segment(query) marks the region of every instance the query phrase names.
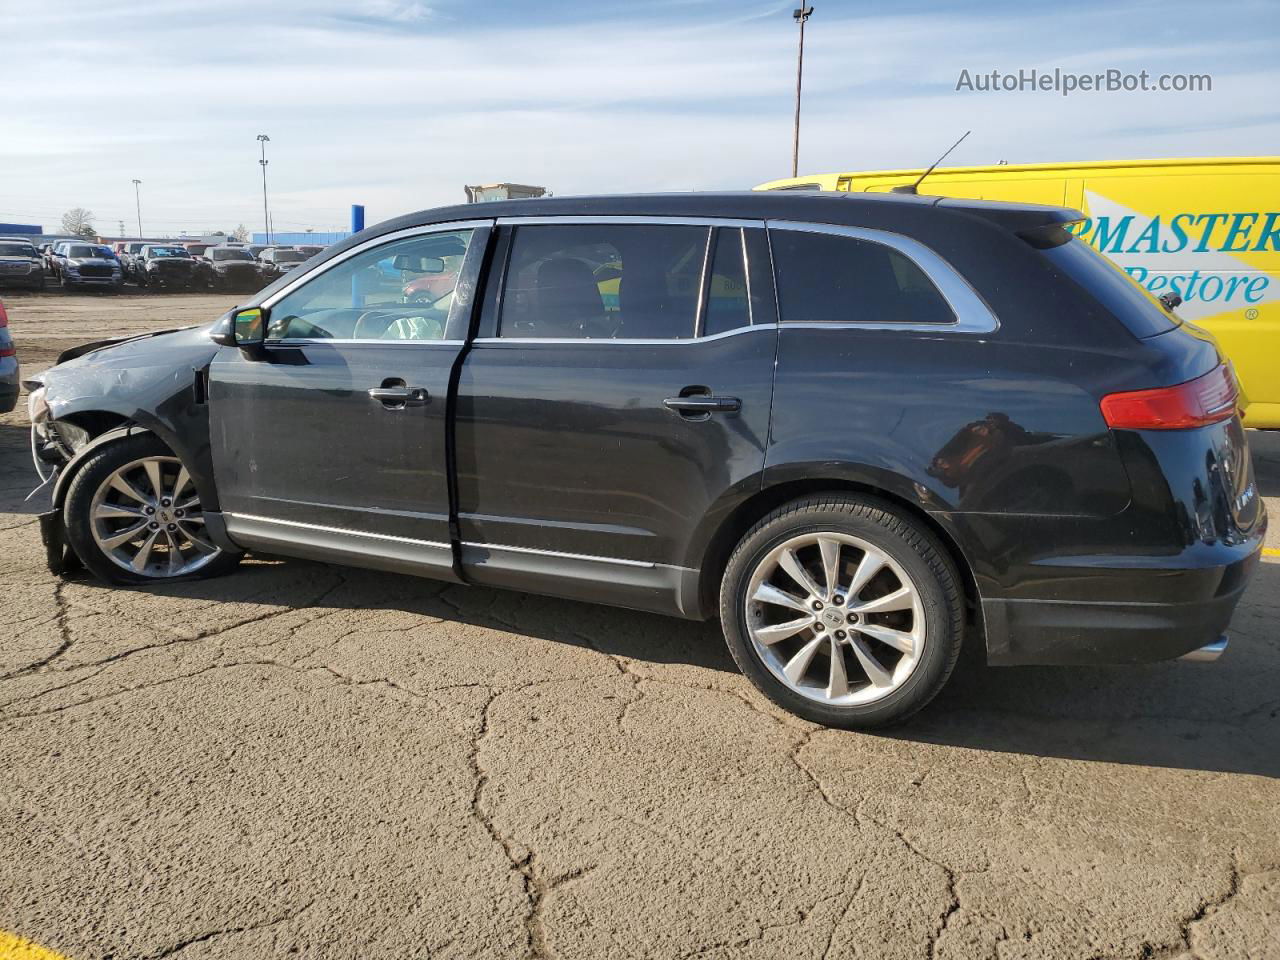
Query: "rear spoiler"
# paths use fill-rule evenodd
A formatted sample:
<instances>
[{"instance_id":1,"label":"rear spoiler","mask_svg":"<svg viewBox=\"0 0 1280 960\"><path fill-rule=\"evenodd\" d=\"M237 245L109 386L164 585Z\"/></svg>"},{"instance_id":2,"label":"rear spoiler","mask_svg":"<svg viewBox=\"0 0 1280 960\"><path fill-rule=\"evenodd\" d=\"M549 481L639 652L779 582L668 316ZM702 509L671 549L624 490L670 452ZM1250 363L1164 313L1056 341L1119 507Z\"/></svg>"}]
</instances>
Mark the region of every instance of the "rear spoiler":
<instances>
[{"instance_id":1,"label":"rear spoiler","mask_svg":"<svg viewBox=\"0 0 1280 960\"><path fill-rule=\"evenodd\" d=\"M942 208L970 214L989 221L1016 234L1037 248L1053 247L1071 239L1070 226L1086 219L1083 213L1071 208L1054 206L965 199L944 197L938 199L935 205Z\"/></svg>"}]
</instances>

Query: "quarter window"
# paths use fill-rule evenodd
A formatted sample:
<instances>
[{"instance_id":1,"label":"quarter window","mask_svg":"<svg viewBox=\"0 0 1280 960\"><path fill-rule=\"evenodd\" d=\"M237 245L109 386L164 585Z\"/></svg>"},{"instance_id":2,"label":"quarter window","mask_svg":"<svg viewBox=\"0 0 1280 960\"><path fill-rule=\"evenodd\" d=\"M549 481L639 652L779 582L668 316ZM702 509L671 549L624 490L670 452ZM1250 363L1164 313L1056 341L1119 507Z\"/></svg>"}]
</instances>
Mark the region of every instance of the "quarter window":
<instances>
[{"instance_id":1,"label":"quarter window","mask_svg":"<svg viewBox=\"0 0 1280 960\"><path fill-rule=\"evenodd\" d=\"M770 230L782 319L787 322L848 322L926 324L949 324L957 321L954 312L924 271L911 258L884 244L859 238L793 230Z\"/></svg>"},{"instance_id":2,"label":"quarter window","mask_svg":"<svg viewBox=\"0 0 1280 960\"><path fill-rule=\"evenodd\" d=\"M313 339L415 341L443 339L459 273L473 234L471 229L410 237L370 249L322 272L271 306L268 330L268 339Z\"/></svg>"},{"instance_id":3,"label":"quarter window","mask_svg":"<svg viewBox=\"0 0 1280 960\"><path fill-rule=\"evenodd\" d=\"M685 339L694 335L709 228L688 225L612 224L523 225L515 229L506 275L498 335L508 338L566 338Z\"/></svg>"}]
</instances>

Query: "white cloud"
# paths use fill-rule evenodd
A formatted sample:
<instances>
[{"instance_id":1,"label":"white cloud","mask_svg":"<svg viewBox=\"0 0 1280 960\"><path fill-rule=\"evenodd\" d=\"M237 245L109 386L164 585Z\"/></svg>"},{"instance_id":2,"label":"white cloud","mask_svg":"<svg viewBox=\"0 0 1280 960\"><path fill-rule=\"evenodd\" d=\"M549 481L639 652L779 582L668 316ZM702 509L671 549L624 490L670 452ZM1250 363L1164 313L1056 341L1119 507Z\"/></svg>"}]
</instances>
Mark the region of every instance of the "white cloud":
<instances>
[{"instance_id":1,"label":"white cloud","mask_svg":"<svg viewBox=\"0 0 1280 960\"><path fill-rule=\"evenodd\" d=\"M135 0L128 12L95 2L55 0L23 9L17 35L6 40L6 75L27 77L27 96L9 99L0 144L0 219L32 217L51 223L70 205L88 205L106 223L133 215L132 177L143 178L144 222L167 228L255 224L261 217L257 133L268 132L272 207L279 226L341 227L350 202L368 203L371 220L462 198L462 184L500 180L543 183L559 193L744 187L788 172L795 45L788 7L729 5L714 23L714 5L702 4L693 17L589 21L591 6L573 23L540 23L536 6L447 8L411 0L181 3ZM975 131L950 160L956 163L1280 152L1280 122L1265 96L1280 80L1267 52L1276 42L1273 7L1258 3L1149 5L1139 0L1127 5L1005 13L853 16L831 2L813 17L807 36L802 166L807 171L924 165L967 128ZM954 92L958 71L1055 67L1089 72L1110 67L1214 73L1212 94L979 94Z\"/></svg>"}]
</instances>

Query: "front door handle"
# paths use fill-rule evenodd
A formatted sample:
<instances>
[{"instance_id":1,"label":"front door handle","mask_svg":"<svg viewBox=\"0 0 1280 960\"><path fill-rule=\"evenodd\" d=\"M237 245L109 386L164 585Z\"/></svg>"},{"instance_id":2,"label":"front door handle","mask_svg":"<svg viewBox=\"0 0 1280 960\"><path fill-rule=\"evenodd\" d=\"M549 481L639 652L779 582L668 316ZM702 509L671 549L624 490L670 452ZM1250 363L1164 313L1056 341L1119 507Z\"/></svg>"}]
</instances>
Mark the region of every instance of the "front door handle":
<instances>
[{"instance_id":1,"label":"front door handle","mask_svg":"<svg viewBox=\"0 0 1280 960\"><path fill-rule=\"evenodd\" d=\"M708 414L714 412L738 412L741 407L741 400L736 397L695 395L667 398L662 402L665 407L683 414Z\"/></svg>"},{"instance_id":2,"label":"front door handle","mask_svg":"<svg viewBox=\"0 0 1280 960\"><path fill-rule=\"evenodd\" d=\"M404 386L384 387L368 389L368 396L390 409L399 409L409 406L423 405L428 402L429 396L428 391L424 388L411 388Z\"/></svg>"}]
</instances>

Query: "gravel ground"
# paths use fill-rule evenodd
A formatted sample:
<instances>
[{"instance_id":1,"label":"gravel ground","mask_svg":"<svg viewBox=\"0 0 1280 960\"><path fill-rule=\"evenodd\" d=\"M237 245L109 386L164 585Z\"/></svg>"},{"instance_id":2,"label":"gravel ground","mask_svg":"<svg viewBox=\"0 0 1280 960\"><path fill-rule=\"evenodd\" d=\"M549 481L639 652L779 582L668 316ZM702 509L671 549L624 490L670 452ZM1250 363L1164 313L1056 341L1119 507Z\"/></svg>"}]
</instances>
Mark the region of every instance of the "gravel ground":
<instances>
[{"instance_id":1,"label":"gravel ground","mask_svg":"<svg viewBox=\"0 0 1280 960\"><path fill-rule=\"evenodd\" d=\"M33 484L21 409L0 421L0 927L73 958L248 957L1001 957L1280 957L1280 562L1264 563L1235 619L1231 649L1219 663L1083 669L991 669L964 662L944 694L908 727L880 736L822 730L773 709L733 668L715 627L554 600L292 561L254 559L225 579L140 591L53 579L45 570L32 506L20 502ZM39 370L64 346L124 331L208 320L232 305L225 296L50 296L5 296L25 368ZM1280 442L1254 434L1257 463L1272 516L1280 515Z\"/></svg>"}]
</instances>

